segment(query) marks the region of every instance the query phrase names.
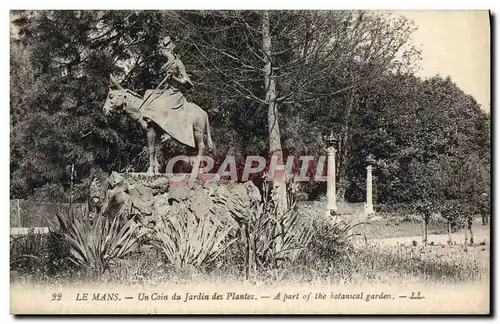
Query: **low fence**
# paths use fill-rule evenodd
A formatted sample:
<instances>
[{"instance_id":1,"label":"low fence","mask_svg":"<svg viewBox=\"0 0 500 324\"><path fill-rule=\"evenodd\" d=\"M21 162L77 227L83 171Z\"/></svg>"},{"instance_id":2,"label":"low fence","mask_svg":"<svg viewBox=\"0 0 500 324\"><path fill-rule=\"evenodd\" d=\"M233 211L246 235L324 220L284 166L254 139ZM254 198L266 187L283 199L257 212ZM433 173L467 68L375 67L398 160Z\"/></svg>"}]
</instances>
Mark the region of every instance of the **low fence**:
<instances>
[{"instance_id":1,"label":"low fence","mask_svg":"<svg viewBox=\"0 0 500 324\"><path fill-rule=\"evenodd\" d=\"M10 201L10 221L11 233L14 232L24 233L28 228L47 228L54 224L57 224L56 213L63 215L68 214L70 209L70 203L59 203L38 201L19 199L14 199ZM80 203L73 203L73 210L75 211L79 210L85 212L88 204Z\"/></svg>"}]
</instances>

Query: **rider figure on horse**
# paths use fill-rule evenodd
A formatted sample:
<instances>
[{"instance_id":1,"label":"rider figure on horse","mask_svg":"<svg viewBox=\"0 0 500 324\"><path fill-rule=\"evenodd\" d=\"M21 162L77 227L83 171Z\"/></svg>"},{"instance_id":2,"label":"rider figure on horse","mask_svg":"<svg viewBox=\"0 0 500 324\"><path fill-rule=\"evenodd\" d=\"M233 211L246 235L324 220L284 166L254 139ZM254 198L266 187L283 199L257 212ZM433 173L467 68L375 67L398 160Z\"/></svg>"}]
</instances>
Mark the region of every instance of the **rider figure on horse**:
<instances>
[{"instance_id":1,"label":"rider figure on horse","mask_svg":"<svg viewBox=\"0 0 500 324\"><path fill-rule=\"evenodd\" d=\"M111 76L112 87L103 106L105 116L114 111L120 111L126 113L146 131L149 159L148 174L159 174L160 166L157 159L157 143L161 135L161 142L172 138L177 143L197 150L197 156L202 156L207 145L209 151L214 151L214 146L211 138L209 121L207 112L194 103L187 101L185 94L193 85L182 62L173 52L175 46L169 36L162 38L159 44L159 53L166 61L161 68L161 72L167 74L154 90L146 90L144 98L130 90L124 88ZM204 139L206 135L206 145Z\"/></svg>"},{"instance_id":2,"label":"rider figure on horse","mask_svg":"<svg viewBox=\"0 0 500 324\"><path fill-rule=\"evenodd\" d=\"M167 36L160 40L159 47L159 55L167 60L165 64L161 67L160 72L167 74L155 90L147 90L145 94L144 110L143 115L146 120L152 120L161 125L163 121L171 123L175 119L180 119L176 117L182 115L182 111L186 109L187 101L185 97L185 93L194 87L187 73L184 65L180 59L173 53L175 46L170 37ZM162 141L169 139L170 135L164 134L162 137Z\"/></svg>"},{"instance_id":3,"label":"rider figure on horse","mask_svg":"<svg viewBox=\"0 0 500 324\"><path fill-rule=\"evenodd\" d=\"M160 72L164 73L166 72L167 74L165 78L169 86L183 90L189 90L193 88L193 85L187 73L184 65L180 59L173 53L175 46L169 36L165 36L160 42L159 54L163 57L167 59L167 62L161 67Z\"/></svg>"}]
</instances>

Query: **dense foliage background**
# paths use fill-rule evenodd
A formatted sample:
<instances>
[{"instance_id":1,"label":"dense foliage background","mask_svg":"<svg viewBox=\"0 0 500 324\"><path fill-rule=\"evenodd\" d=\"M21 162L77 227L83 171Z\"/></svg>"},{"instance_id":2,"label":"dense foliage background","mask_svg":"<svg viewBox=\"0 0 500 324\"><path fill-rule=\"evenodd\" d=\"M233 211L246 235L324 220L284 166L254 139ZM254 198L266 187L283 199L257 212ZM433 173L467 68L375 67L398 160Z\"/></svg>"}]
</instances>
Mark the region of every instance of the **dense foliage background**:
<instances>
[{"instance_id":1,"label":"dense foliage background","mask_svg":"<svg viewBox=\"0 0 500 324\"><path fill-rule=\"evenodd\" d=\"M378 203L402 203L428 199L438 200L465 199L472 200L490 189L490 116L483 111L473 97L464 93L450 78L435 77L425 80L414 76L420 53L408 41L415 26L405 19L366 12L334 11L269 11L271 57L263 49L262 12L210 11L25 11L12 13L11 44L11 197L65 202L70 184L67 166L74 163L77 171L75 182L79 200L83 198L93 176L127 168L144 171L146 165L145 138L137 127L124 116L103 117L102 108L108 89L110 72L114 74L123 85L141 94L157 85L162 78L158 69L163 63L157 54L156 47L160 38L169 35L175 39L176 49L195 85L188 99L208 111L219 159L228 154L269 154L264 62L271 62L271 70L276 82L277 110L283 155L324 155L322 136L334 131L339 137L338 169L339 197L352 202L365 200L366 157L372 152L377 160L374 173L375 199ZM304 187L313 200L323 189L320 184L311 183ZM169 147L164 155L177 155L179 147Z\"/></svg>"}]
</instances>

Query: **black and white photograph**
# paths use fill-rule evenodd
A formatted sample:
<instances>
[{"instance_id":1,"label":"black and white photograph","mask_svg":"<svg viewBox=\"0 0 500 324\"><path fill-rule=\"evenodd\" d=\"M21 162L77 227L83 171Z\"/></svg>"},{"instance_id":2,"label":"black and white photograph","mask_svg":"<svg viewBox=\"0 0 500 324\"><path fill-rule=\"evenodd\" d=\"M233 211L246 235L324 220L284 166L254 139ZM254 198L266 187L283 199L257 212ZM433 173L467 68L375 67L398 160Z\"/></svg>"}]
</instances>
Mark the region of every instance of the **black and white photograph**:
<instances>
[{"instance_id":1,"label":"black and white photograph","mask_svg":"<svg viewBox=\"0 0 500 324\"><path fill-rule=\"evenodd\" d=\"M9 51L10 141L10 314L340 314L490 314L492 183L490 65L491 13L487 10L130 10L11 10Z\"/></svg>"}]
</instances>

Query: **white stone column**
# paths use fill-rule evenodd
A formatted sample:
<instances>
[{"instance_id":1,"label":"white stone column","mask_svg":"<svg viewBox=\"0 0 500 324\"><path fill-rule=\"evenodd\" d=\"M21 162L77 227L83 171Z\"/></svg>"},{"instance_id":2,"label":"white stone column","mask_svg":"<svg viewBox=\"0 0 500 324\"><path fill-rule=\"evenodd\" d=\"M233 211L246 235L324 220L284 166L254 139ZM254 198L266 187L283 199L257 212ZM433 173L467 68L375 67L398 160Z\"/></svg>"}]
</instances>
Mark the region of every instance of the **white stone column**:
<instances>
[{"instance_id":1,"label":"white stone column","mask_svg":"<svg viewBox=\"0 0 500 324\"><path fill-rule=\"evenodd\" d=\"M369 165L366 167L367 173L367 177L366 184L367 182L366 197L365 214L367 215L374 214L373 204L372 199L372 167L373 166Z\"/></svg>"},{"instance_id":2,"label":"white stone column","mask_svg":"<svg viewBox=\"0 0 500 324\"><path fill-rule=\"evenodd\" d=\"M327 166L327 204L326 209L327 215L331 215L331 211L337 212L336 197L336 164L335 159L336 151L335 147L331 146L328 147Z\"/></svg>"}]
</instances>

